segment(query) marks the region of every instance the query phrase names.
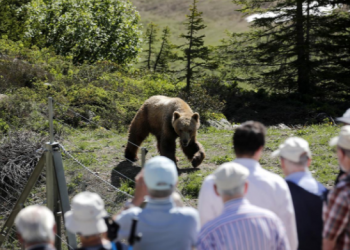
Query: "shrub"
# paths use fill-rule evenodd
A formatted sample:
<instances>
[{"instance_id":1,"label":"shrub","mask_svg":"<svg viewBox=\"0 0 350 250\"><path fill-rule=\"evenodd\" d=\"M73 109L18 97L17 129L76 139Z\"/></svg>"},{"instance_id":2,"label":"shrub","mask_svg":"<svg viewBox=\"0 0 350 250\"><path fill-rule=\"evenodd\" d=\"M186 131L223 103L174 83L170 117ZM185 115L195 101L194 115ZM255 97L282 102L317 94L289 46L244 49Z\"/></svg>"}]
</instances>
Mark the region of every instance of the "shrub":
<instances>
[{"instance_id":1,"label":"shrub","mask_svg":"<svg viewBox=\"0 0 350 250\"><path fill-rule=\"evenodd\" d=\"M137 56L141 49L141 32L139 23L140 17L138 13L129 1L115 0L86 0L82 1L78 0L57 0L53 1L37 0L33 0L27 5L27 9L29 17L26 23L26 28L25 39L32 45L36 45L42 48L52 46L58 55L72 56L74 64L86 62L91 63L102 60L110 60L121 64L125 64L134 60Z\"/></svg>"}]
</instances>

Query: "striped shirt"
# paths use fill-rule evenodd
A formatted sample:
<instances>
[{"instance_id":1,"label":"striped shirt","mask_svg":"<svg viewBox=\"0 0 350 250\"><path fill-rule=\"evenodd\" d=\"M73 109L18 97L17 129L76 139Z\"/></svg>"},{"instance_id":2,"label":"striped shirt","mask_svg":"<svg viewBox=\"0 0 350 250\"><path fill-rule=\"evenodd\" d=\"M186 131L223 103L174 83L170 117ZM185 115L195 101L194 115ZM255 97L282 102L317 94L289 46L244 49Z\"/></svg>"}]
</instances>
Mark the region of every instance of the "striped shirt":
<instances>
[{"instance_id":1,"label":"striped shirt","mask_svg":"<svg viewBox=\"0 0 350 250\"><path fill-rule=\"evenodd\" d=\"M200 233L197 246L197 250L228 250L232 249L237 250L290 250L289 242L286 236L285 230L279 218L273 213L265 209L260 208L250 204L247 199L240 198L229 201L224 204L224 211L220 216L204 225Z\"/></svg>"}]
</instances>

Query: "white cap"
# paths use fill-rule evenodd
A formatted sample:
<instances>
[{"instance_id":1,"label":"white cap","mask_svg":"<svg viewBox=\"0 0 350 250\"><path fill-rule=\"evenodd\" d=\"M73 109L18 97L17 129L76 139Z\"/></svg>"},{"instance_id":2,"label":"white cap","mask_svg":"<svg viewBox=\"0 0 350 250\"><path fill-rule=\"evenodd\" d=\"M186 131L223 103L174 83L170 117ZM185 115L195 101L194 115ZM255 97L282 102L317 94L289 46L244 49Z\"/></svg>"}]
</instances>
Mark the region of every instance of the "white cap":
<instances>
[{"instance_id":1,"label":"white cap","mask_svg":"<svg viewBox=\"0 0 350 250\"><path fill-rule=\"evenodd\" d=\"M16 217L15 223L17 230L23 239L25 243L40 243L54 241L55 237L54 230L55 221L53 213L47 207L43 206L36 205L32 205L25 208L20 211Z\"/></svg>"},{"instance_id":2,"label":"white cap","mask_svg":"<svg viewBox=\"0 0 350 250\"><path fill-rule=\"evenodd\" d=\"M178 175L175 163L167 157L161 156L157 156L146 162L144 169L144 180L146 185L148 189L153 190L168 190L174 188L176 184L178 179Z\"/></svg>"},{"instance_id":3,"label":"white cap","mask_svg":"<svg viewBox=\"0 0 350 250\"><path fill-rule=\"evenodd\" d=\"M309 143L305 140L301 138L297 137L289 137L284 143L280 145L278 150L274 151L271 156L274 157L280 156L295 163L297 163L300 161L300 157L305 154L307 155L310 160L311 158L311 152L309 147Z\"/></svg>"},{"instance_id":4,"label":"white cap","mask_svg":"<svg viewBox=\"0 0 350 250\"><path fill-rule=\"evenodd\" d=\"M349 109L342 115L344 116L336 118L336 120L344 123L350 124L350 109Z\"/></svg>"},{"instance_id":5,"label":"white cap","mask_svg":"<svg viewBox=\"0 0 350 250\"><path fill-rule=\"evenodd\" d=\"M219 190L231 190L243 184L246 180L249 174L249 170L243 166L237 163L233 162L223 163L218 169L215 170L213 174L214 178L214 181L216 185Z\"/></svg>"},{"instance_id":6,"label":"white cap","mask_svg":"<svg viewBox=\"0 0 350 250\"><path fill-rule=\"evenodd\" d=\"M65 223L66 227L70 232L80 234L84 236L88 236L102 233L107 231L107 226L103 218L109 215L104 208L104 202L98 194L86 191L78 194L74 197L71 204L72 210L65 213Z\"/></svg>"},{"instance_id":7,"label":"white cap","mask_svg":"<svg viewBox=\"0 0 350 250\"><path fill-rule=\"evenodd\" d=\"M340 135L337 137L332 138L329 144L331 145L329 146L336 146L336 145L344 149L350 150L350 125L346 125L348 126L344 126L341 128Z\"/></svg>"}]
</instances>

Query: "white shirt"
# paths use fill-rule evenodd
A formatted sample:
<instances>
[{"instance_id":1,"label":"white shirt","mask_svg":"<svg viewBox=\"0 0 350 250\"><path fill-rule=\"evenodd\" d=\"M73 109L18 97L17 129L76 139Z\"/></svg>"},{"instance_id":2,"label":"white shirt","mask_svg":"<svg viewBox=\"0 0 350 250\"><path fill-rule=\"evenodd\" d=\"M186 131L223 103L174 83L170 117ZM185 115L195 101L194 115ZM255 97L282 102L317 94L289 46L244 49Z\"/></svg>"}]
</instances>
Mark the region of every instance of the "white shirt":
<instances>
[{"instance_id":1,"label":"white shirt","mask_svg":"<svg viewBox=\"0 0 350 250\"><path fill-rule=\"evenodd\" d=\"M292 182L300 187L313 194L320 196L326 191L326 188L320 183L315 179L313 177L310 171L307 169L308 170L293 173L289 175L284 180Z\"/></svg>"},{"instance_id":2,"label":"white shirt","mask_svg":"<svg viewBox=\"0 0 350 250\"><path fill-rule=\"evenodd\" d=\"M252 159L239 158L234 161L246 167L247 167L250 173L247 179L249 184L247 193L245 197L250 203L259 207L267 209L275 213L281 220L285 227L288 239L292 250L296 250L298 246L298 242L295 216L293 204L290 192L287 184L283 178L262 168L258 162ZM201 188L199 196L198 207L202 226L207 222L217 217L223 210L223 201L216 195L213 187L214 181L212 176L208 176L204 181Z\"/></svg>"}]
</instances>

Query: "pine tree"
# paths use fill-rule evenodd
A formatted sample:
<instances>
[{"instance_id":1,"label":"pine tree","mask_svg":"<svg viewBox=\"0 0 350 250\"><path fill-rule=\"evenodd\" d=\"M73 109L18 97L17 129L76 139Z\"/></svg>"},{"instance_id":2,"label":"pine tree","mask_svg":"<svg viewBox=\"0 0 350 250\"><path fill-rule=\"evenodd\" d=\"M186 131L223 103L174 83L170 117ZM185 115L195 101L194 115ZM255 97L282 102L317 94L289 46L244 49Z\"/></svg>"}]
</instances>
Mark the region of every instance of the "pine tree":
<instances>
[{"instance_id":1,"label":"pine tree","mask_svg":"<svg viewBox=\"0 0 350 250\"><path fill-rule=\"evenodd\" d=\"M190 15L187 15L187 21L183 24L186 26L187 34L181 34L180 37L186 39L186 43L178 48L182 48L183 56L177 58L181 61L185 62L186 66L179 72L184 72L184 75L180 77L180 80L186 79L186 92L189 93L192 81L194 77L199 77L203 75L203 69L213 69L217 66L211 61L210 55L210 51L208 47L204 46L204 39L205 35L198 35L199 32L206 28L206 26L203 22L202 13L198 11L197 6L198 0L193 0L193 4L190 8Z\"/></svg>"},{"instance_id":2,"label":"pine tree","mask_svg":"<svg viewBox=\"0 0 350 250\"><path fill-rule=\"evenodd\" d=\"M255 78L254 81L265 87L268 86L276 90L287 91L296 91L303 94L310 94L314 95L318 90L322 91L321 85L318 77L318 73L322 67L319 55L320 55L319 45L322 40L319 36L321 28L320 21L328 14L320 13L320 7L326 7L329 1L312 2L309 0L285 0L275 3L269 0L264 1L250 0L234 0L235 3L243 4L242 12L251 14L256 13L266 13L255 20L252 25L253 31L249 33L243 43L250 44L250 48L245 54L252 66L261 66L260 78ZM266 8L263 6L271 6Z\"/></svg>"},{"instance_id":3,"label":"pine tree","mask_svg":"<svg viewBox=\"0 0 350 250\"><path fill-rule=\"evenodd\" d=\"M152 58L154 53L154 46L157 41L158 26L152 22L148 24L146 31L145 38L147 46L148 47L146 51L145 49L145 53L147 53L147 57L146 61L148 70L151 70L152 66L151 67L153 60L152 62Z\"/></svg>"},{"instance_id":4,"label":"pine tree","mask_svg":"<svg viewBox=\"0 0 350 250\"><path fill-rule=\"evenodd\" d=\"M157 55L153 68L154 72L167 72L169 69L169 61L172 57L172 50L174 46L170 41L170 31L169 27L165 27L162 32L161 42L161 46Z\"/></svg>"}]
</instances>

